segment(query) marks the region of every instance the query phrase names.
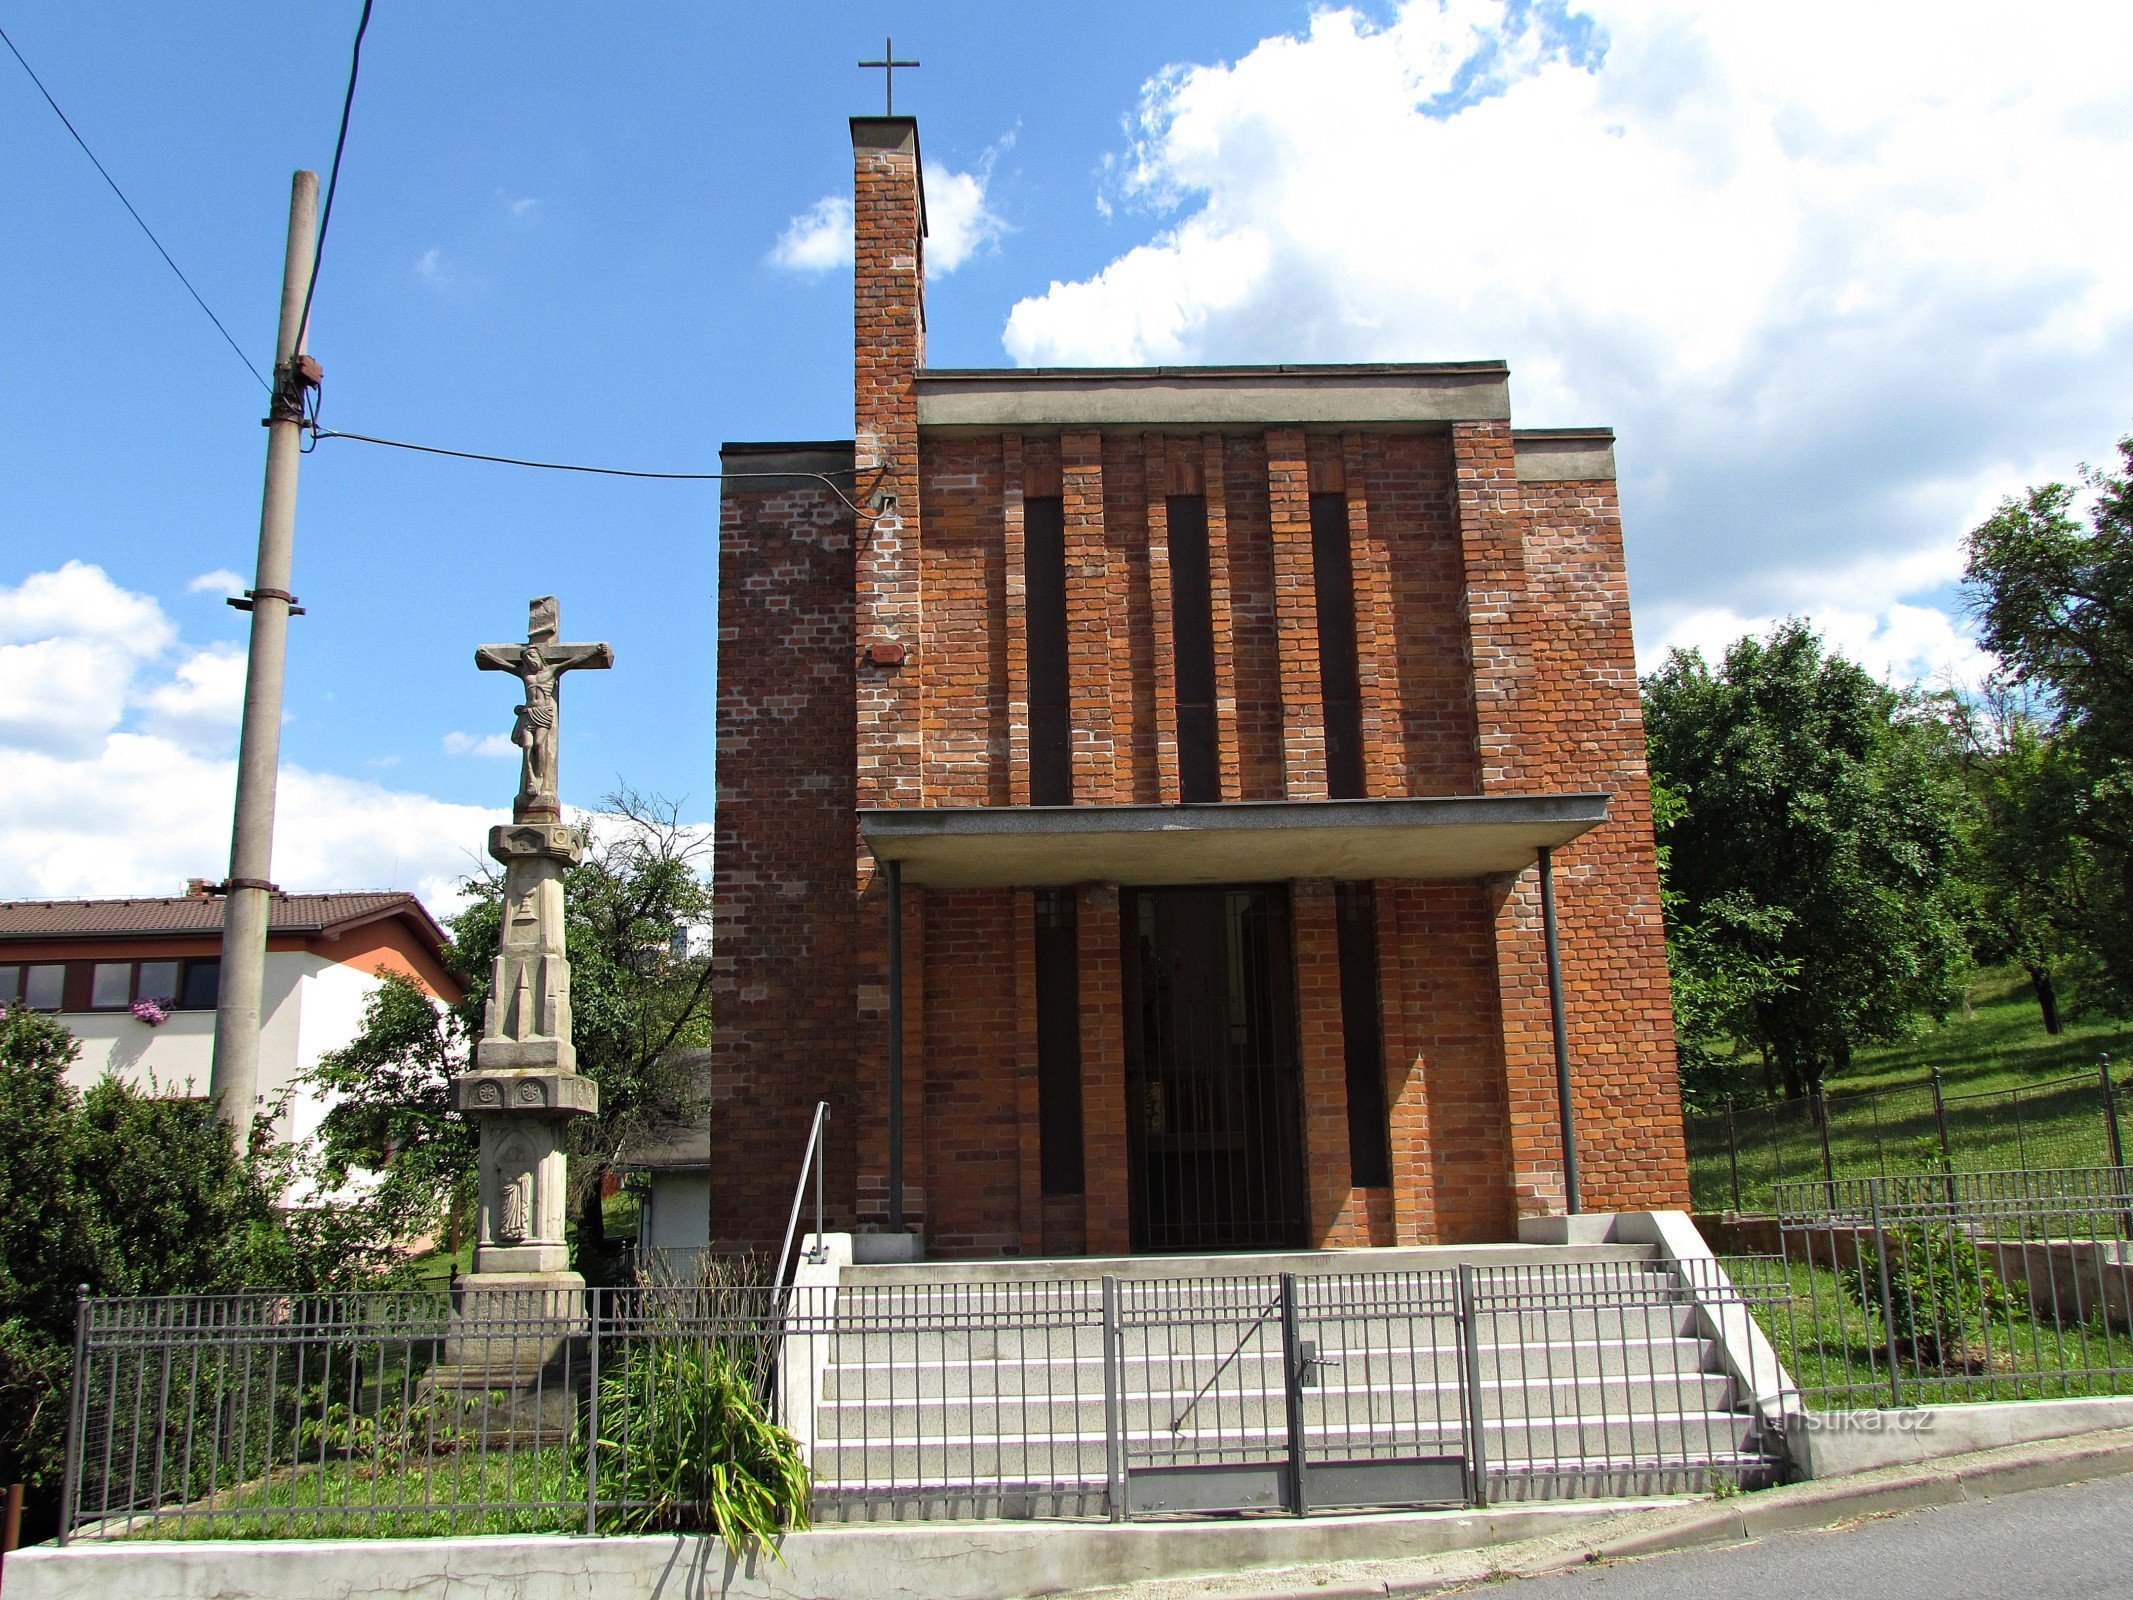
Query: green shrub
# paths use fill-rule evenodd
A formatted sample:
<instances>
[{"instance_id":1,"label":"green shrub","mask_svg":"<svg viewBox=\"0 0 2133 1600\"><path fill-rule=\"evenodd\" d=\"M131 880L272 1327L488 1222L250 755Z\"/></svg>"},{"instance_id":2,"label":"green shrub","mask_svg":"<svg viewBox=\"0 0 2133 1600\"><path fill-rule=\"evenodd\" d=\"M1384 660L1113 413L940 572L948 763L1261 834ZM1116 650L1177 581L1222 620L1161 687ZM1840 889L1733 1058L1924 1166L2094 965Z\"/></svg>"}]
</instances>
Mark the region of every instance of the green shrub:
<instances>
[{"instance_id":1,"label":"green shrub","mask_svg":"<svg viewBox=\"0 0 2133 1600\"><path fill-rule=\"evenodd\" d=\"M758 1547L774 1553L781 1533L808 1526L809 1476L798 1440L771 1420L758 1393L747 1361L723 1343L674 1335L652 1338L629 1352L620 1372L602 1378L598 1437L594 1440L601 1496L633 1502L615 1518L628 1531L712 1531L738 1556Z\"/></svg>"},{"instance_id":2,"label":"green shrub","mask_svg":"<svg viewBox=\"0 0 2133 1600\"><path fill-rule=\"evenodd\" d=\"M1969 1349L1980 1341L1986 1318L1999 1310L2003 1302L2000 1285L1969 1238L1953 1227L1911 1221L1886 1229L1883 1235L1887 1261L1888 1295L1884 1305L1879 1263L1863 1234L1859 1263L1847 1276L1847 1286L1867 1310L1880 1314L1898 1349L1921 1367L1942 1370L1967 1361Z\"/></svg>"}]
</instances>

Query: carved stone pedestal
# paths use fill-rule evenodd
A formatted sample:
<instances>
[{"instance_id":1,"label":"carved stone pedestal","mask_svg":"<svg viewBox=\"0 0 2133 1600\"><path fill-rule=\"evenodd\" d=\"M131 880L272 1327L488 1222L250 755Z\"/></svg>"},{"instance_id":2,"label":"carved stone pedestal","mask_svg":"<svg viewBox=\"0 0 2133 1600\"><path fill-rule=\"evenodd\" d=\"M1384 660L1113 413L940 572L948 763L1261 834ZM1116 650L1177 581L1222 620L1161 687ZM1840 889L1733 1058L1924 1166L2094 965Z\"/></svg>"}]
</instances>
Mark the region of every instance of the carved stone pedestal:
<instances>
[{"instance_id":1,"label":"carved stone pedestal","mask_svg":"<svg viewBox=\"0 0 2133 1600\"><path fill-rule=\"evenodd\" d=\"M563 873L583 852L582 831L553 820L521 820L492 830L489 852L506 867L502 929L483 1035L476 1048L474 1070L453 1081L456 1108L476 1122L480 1136L478 1232L472 1272L459 1280L441 1363L426 1376L432 1395L454 1400L460 1427L477 1430L490 1440L539 1446L564 1441L574 1432L587 1326L583 1277L568 1269L566 1130L571 1119L598 1111L598 1085L574 1070L563 910Z\"/></svg>"}]
</instances>

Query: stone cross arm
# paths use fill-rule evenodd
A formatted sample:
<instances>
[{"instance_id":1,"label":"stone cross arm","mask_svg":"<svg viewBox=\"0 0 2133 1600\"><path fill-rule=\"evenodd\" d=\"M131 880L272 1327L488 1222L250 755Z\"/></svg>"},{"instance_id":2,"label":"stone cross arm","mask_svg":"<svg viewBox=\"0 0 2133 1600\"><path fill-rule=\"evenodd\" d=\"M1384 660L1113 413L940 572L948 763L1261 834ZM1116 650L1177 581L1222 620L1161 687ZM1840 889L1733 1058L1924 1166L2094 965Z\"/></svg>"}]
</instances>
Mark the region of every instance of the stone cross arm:
<instances>
[{"instance_id":1,"label":"stone cross arm","mask_svg":"<svg viewBox=\"0 0 2133 1600\"><path fill-rule=\"evenodd\" d=\"M579 669L605 669L614 666L613 646L605 642L567 644L550 641L540 643L541 663L557 672ZM481 670L495 670L521 674L526 647L524 643L478 645L475 656L476 664Z\"/></svg>"}]
</instances>

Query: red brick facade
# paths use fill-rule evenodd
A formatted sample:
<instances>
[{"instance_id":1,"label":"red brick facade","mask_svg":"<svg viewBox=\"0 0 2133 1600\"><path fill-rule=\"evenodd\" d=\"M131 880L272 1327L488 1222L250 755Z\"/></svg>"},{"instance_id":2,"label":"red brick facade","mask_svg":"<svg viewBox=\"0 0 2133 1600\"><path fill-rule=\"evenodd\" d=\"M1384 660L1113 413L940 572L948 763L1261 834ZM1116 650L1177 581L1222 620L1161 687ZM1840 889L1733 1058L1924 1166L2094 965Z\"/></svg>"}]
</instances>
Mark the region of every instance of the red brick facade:
<instances>
[{"instance_id":1,"label":"red brick facade","mask_svg":"<svg viewBox=\"0 0 2133 1600\"><path fill-rule=\"evenodd\" d=\"M907 119L856 119L855 444L728 447L727 470L820 471L848 490L858 515L820 478L730 478L722 505L712 1230L720 1248L775 1245L813 1102L830 1101L832 1226L883 1227L888 1211L888 928L883 877L857 829L860 809L1027 806L1032 741L1027 502L1057 496L1063 521L1074 805L1176 804L1182 795L1170 494L1203 497L1218 785L1222 801L1324 801L1330 791L1310 496L1345 495L1364 791L1371 798L1608 793L1608 819L1555 854L1556 885L1585 1205L1595 1210L1682 1203L1686 1187L1620 523L1607 446L1515 435L1496 402L1500 368L1397 369L1454 397L1427 418L1402 407L1332 416L1074 415L1076 389L1048 415L938 411L923 405L923 240L916 129ZM1377 882L1373 890L1390 1187L1352 1186L1337 898L1328 879L1288 887L1303 1212L1310 1243L1360 1246L1509 1238L1519 1216L1561 1209L1563 1184L1536 873ZM1040 1175L1036 896L1028 887L904 889L904 1215L936 1256L1124 1252L1133 1246L1127 966L1137 957L1115 884L1076 887L1082 1194L1046 1194ZM1335 369L1327 381L1346 395L1367 381ZM1206 380L1248 386L1249 370Z\"/></svg>"}]
</instances>

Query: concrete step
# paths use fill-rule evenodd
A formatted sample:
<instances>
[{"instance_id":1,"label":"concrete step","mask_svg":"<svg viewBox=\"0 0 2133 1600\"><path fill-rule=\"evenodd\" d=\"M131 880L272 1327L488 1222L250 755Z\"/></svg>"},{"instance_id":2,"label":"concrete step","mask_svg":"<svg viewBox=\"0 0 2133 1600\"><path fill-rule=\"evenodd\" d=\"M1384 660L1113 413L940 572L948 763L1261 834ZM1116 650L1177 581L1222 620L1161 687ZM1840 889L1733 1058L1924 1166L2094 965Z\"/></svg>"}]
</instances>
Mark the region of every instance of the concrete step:
<instances>
[{"instance_id":1,"label":"concrete step","mask_svg":"<svg viewBox=\"0 0 2133 1600\"><path fill-rule=\"evenodd\" d=\"M1104 1361L1097 1350L949 1362L915 1359L910 1351L890 1348L863 1353L863 1359L839 1361L825 1369L822 1391L824 1399L899 1400L953 1394L969 1396L1102 1393ZM1559 1375L1606 1377L1629 1374L1695 1375L1713 1367L1716 1356L1708 1343L1689 1334L1631 1342L1607 1343L1565 1339L1483 1347L1477 1352L1483 1381L1554 1382ZM1455 1346L1373 1343L1362 1352L1321 1339L1320 1357L1339 1366L1320 1369L1329 1383L1336 1371L1344 1381L1388 1387L1460 1382L1464 1374L1461 1354ZM1126 1364L1126 1381L1136 1388L1198 1386L1208 1381L1216 1364L1213 1358L1155 1351L1134 1353ZM1278 1342L1268 1339L1240 1350L1217 1383L1222 1388L1279 1382L1282 1357Z\"/></svg>"},{"instance_id":2,"label":"concrete step","mask_svg":"<svg viewBox=\"0 0 2133 1600\"><path fill-rule=\"evenodd\" d=\"M1573 1246L1492 1244L1201 1255L960 1260L856 1265L842 1269L841 1282L851 1286L941 1283L1099 1282L1106 1274L1134 1280L1271 1276L1286 1271L1304 1275L1450 1271L1463 1263L1491 1267L1650 1261L1659 1258L1656 1246L1611 1244Z\"/></svg>"},{"instance_id":3,"label":"concrete step","mask_svg":"<svg viewBox=\"0 0 2133 1600\"><path fill-rule=\"evenodd\" d=\"M815 1437L866 1431L871 1437L894 1438L917 1429L940 1427L954 1435L973 1436L992 1431L1020 1433L1041 1426L1102 1427L1107 1403L1101 1391L1047 1393L1042 1391L975 1396L955 1393L893 1399L827 1397L816 1409ZM1728 1408L1734 1399L1730 1380L1721 1373L1542 1379L1491 1384L1483 1392L1485 1416L1571 1418L1615 1412L1668 1416ZM1188 1414L1210 1427L1285 1415L1285 1391L1263 1373L1243 1384L1225 1384L1203 1391L1196 1385L1154 1390L1129 1388L1119 1402L1124 1427L1168 1425ZM1360 1420L1457 1419L1464 1403L1461 1383L1454 1377L1437 1383L1389 1388L1328 1381L1302 1391L1306 1423Z\"/></svg>"},{"instance_id":4,"label":"concrete step","mask_svg":"<svg viewBox=\"0 0 2133 1600\"><path fill-rule=\"evenodd\" d=\"M818 1441L810 1457L817 1482L823 1489L928 1489L958 1484L1101 1481L1107 1470L1106 1440L1101 1430L970 1440L940 1432L894 1443L854 1440ZM1755 1458L1754 1422L1729 1410L1663 1420L1616 1414L1553 1424L1490 1420L1483 1431L1491 1471L1539 1470L1589 1472L1631 1463L1692 1463ZM1127 1430L1126 1459L1131 1468L1285 1459L1287 1430L1277 1427L1229 1429L1220 1439L1172 1437L1167 1430ZM1313 1459L1345 1460L1408 1455L1459 1456L1464 1445L1462 1431L1359 1426L1312 1431L1306 1445Z\"/></svg>"}]
</instances>

